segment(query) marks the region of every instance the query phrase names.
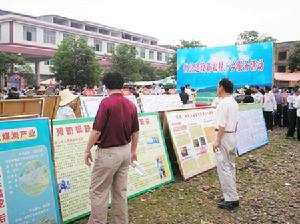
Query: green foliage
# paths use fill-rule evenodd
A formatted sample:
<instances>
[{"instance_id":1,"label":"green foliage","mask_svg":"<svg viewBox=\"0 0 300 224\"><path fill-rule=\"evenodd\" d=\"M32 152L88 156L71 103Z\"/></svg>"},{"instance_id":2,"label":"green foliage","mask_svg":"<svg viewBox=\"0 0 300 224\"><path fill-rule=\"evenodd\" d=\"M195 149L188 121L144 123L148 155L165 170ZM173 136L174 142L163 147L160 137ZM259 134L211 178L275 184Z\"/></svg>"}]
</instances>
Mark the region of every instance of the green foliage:
<instances>
[{"instance_id":1,"label":"green foliage","mask_svg":"<svg viewBox=\"0 0 300 224\"><path fill-rule=\"evenodd\" d=\"M288 58L288 64L289 68L292 72L299 71L300 71L300 43L297 43Z\"/></svg>"},{"instance_id":2,"label":"green foliage","mask_svg":"<svg viewBox=\"0 0 300 224\"><path fill-rule=\"evenodd\" d=\"M112 56L112 61L113 63L110 69L110 70L117 71L124 75L124 78L126 82L131 81L137 81L142 79L142 77L140 73L140 69L142 62L142 60L136 58L137 52L134 46L130 45L119 45L116 49Z\"/></svg>"},{"instance_id":3,"label":"green foliage","mask_svg":"<svg viewBox=\"0 0 300 224\"><path fill-rule=\"evenodd\" d=\"M175 50L183 48L191 48L204 47L207 45L203 45L201 42L201 41L194 40L188 41L184 40L180 40L180 45L174 46L173 49ZM169 66L168 70L168 74L173 75L176 77L177 75L177 53L170 58L168 62Z\"/></svg>"},{"instance_id":4,"label":"green foliage","mask_svg":"<svg viewBox=\"0 0 300 224\"><path fill-rule=\"evenodd\" d=\"M23 65L25 62L24 58L16 54L1 52L0 53L0 75L7 75L10 70L12 65Z\"/></svg>"},{"instance_id":5,"label":"green foliage","mask_svg":"<svg viewBox=\"0 0 300 224\"><path fill-rule=\"evenodd\" d=\"M25 64L18 67L18 74L27 80L27 84L30 85L34 85L34 73L32 69L28 64Z\"/></svg>"},{"instance_id":6,"label":"green foliage","mask_svg":"<svg viewBox=\"0 0 300 224\"><path fill-rule=\"evenodd\" d=\"M52 58L53 64L51 68L57 80L61 80L63 85L71 85L82 86L85 84L90 85L94 85L98 84L100 78L101 70L100 66L96 58L93 48L88 46L86 40L72 36L70 36L61 43L57 51Z\"/></svg>"},{"instance_id":7,"label":"green foliage","mask_svg":"<svg viewBox=\"0 0 300 224\"><path fill-rule=\"evenodd\" d=\"M253 30L251 31L244 31L239 34L237 40L235 44L237 45L244 44L248 44L262 42L266 42L271 41L276 42L276 39L272 38L274 37L264 35L260 35L257 31L253 31Z\"/></svg>"}]
</instances>

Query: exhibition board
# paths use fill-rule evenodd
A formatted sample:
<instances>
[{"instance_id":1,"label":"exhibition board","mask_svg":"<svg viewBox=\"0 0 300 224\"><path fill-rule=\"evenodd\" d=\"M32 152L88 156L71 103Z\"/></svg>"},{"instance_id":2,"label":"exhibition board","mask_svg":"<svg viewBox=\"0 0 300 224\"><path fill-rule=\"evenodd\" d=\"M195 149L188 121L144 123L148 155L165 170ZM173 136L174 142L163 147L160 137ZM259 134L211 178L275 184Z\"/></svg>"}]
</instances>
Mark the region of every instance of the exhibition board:
<instances>
[{"instance_id":1,"label":"exhibition board","mask_svg":"<svg viewBox=\"0 0 300 224\"><path fill-rule=\"evenodd\" d=\"M58 204L52 158L49 124L49 119L32 119L28 120L6 121L0 122L0 214L1 223L61 223Z\"/></svg>"},{"instance_id":2,"label":"exhibition board","mask_svg":"<svg viewBox=\"0 0 300 224\"><path fill-rule=\"evenodd\" d=\"M269 142L262 109L259 104L240 104L240 108L239 115L237 130L237 140L238 138L237 151L240 156L241 155L264 145Z\"/></svg>"},{"instance_id":3,"label":"exhibition board","mask_svg":"<svg viewBox=\"0 0 300 224\"><path fill-rule=\"evenodd\" d=\"M179 94L172 94L170 95L140 95L141 103L142 108L143 112L156 112L163 111L174 110L183 108L183 105L181 100L179 96Z\"/></svg>"},{"instance_id":4,"label":"exhibition board","mask_svg":"<svg viewBox=\"0 0 300 224\"><path fill-rule=\"evenodd\" d=\"M213 116L215 111L212 107L207 109L198 109L166 112L166 117L172 141L180 171L184 179L186 179L212 168L215 167L216 163L215 156L213 150L213 146L215 135L215 129Z\"/></svg>"},{"instance_id":5,"label":"exhibition board","mask_svg":"<svg viewBox=\"0 0 300 224\"><path fill-rule=\"evenodd\" d=\"M101 102L105 97L101 96L92 96L88 97L80 97L82 113L83 117L95 117L97 113L99 106ZM140 108L137 102L137 100L135 96L134 95L130 95L128 96L124 96L136 105L138 113L139 111L140 113Z\"/></svg>"},{"instance_id":6,"label":"exhibition board","mask_svg":"<svg viewBox=\"0 0 300 224\"><path fill-rule=\"evenodd\" d=\"M58 120L53 122L54 161L56 170L61 209L63 220L66 224L89 214L90 210L90 205L89 190L91 174L91 169L84 164L83 159L83 153L86 147L94 118L80 118L82 119L64 120L60 121ZM173 181L173 176L160 123L159 118L157 113L144 113L139 115L140 133L137 150L138 161L143 168L143 173L134 168L130 167L129 171L128 188L128 197L133 197L170 182Z\"/></svg>"}]
</instances>

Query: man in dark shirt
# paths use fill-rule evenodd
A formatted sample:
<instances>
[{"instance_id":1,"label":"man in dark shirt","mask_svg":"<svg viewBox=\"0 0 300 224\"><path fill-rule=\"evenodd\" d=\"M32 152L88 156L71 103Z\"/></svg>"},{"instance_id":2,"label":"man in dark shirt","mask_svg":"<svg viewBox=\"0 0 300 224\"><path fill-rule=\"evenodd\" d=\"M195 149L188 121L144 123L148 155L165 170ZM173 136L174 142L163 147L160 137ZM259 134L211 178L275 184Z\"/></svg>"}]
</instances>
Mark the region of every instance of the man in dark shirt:
<instances>
[{"instance_id":1,"label":"man in dark shirt","mask_svg":"<svg viewBox=\"0 0 300 224\"><path fill-rule=\"evenodd\" d=\"M188 102L189 97L187 93L185 91L185 87L182 86L180 89L181 89L181 92L179 94L180 97L182 102L184 103L182 104L187 104Z\"/></svg>"},{"instance_id":2,"label":"man in dark shirt","mask_svg":"<svg viewBox=\"0 0 300 224\"><path fill-rule=\"evenodd\" d=\"M245 94L245 96L242 102L245 103L254 103L254 99L251 95L251 93L252 93L250 89L246 89Z\"/></svg>"},{"instance_id":3,"label":"man in dark shirt","mask_svg":"<svg viewBox=\"0 0 300 224\"><path fill-rule=\"evenodd\" d=\"M136 150L137 146L139 131L139 126L136 106L129 100L122 95L121 90L124 83L124 79L120 73L113 72L105 75L103 79L103 83L109 91L109 97L103 99L100 105L93 125L93 129L90 135L89 141L84 156L85 164L90 166L92 161L91 149L95 143L98 147L95 153L95 160L92 172L91 179L90 195L91 201L91 215L89 219L89 224L107 224L107 213L109 194L111 190L112 202L112 224L128 224L127 191L127 181L128 171L130 163L137 160Z\"/></svg>"}]
</instances>

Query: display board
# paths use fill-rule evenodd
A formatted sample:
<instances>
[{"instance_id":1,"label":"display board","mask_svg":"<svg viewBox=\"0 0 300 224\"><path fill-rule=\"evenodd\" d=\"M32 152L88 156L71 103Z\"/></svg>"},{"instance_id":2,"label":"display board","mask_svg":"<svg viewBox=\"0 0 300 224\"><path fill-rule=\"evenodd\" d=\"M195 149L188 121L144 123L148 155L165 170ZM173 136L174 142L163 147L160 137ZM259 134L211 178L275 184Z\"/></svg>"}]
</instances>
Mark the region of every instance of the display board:
<instances>
[{"instance_id":1,"label":"display board","mask_svg":"<svg viewBox=\"0 0 300 224\"><path fill-rule=\"evenodd\" d=\"M187 84L190 84L192 88L197 89L198 102L202 102L204 103L211 102L212 98L216 96L216 88L219 81L223 78L228 78L232 80L236 88L244 87L246 85L260 85L258 86L272 85L273 75L272 69L273 67L273 42L264 42L245 45L236 45L220 47L209 47L177 49L177 89Z\"/></svg>"},{"instance_id":2,"label":"display board","mask_svg":"<svg viewBox=\"0 0 300 224\"><path fill-rule=\"evenodd\" d=\"M99 106L101 102L105 97L99 96L94 96L90 97L80 97L82 110L83 117L95 117L97 113ZM140 108L137 102L137 100L135 96L133 95L129 95L131 96L124 96L136 105L138 113L139 111L140 113Z\"/></svg>"},{"instance_id":3,"label":"display board","mask_svg":"<svg viewBox=\"0 0 300 224\"><path fill-rule=\"evenodd\" d=\"M49 125L48 119L31 119L29 120L7 121L0 122L0 223L45 223L54 224L61 223L59 212L59 208L56 191L54 172L51 155L51 149Z\"/></svg>"},{"instance_id":4,"label":"display board","mask_svg":"<svg viewBox=\"0 0 300 224\"><path fill-rule=\"evenodd\" d=\"M179 94L172 94L170 95L140 95L143 112L156 112L163 111L180 109L184 106L181 105L183 105L181 100Z\"/></svg>"},{"instance_id":5,"label":"display board","mask_svg":"<svg viewBox=\"0 0 300 224\"><path fill-rule=\"evenodd\" d=\"M166 112L166 116L173 145L181 173L184 179L186 179L212 168L216 166L216 161L212 146L215 140L214 113L214 109L208 108L210 109L198 109L179 111Z\"/></svg>"},{"instance_id":6,"label":"display board","mask_svg":"<svg viewBox=\"0 0 300 224\"><path fill-rule=\"evenodd\" d=\"M63 220L67 223L86 215L90 212L90 204L89 191L91 171L83 162L83 153L87 144L90 130L91 130L94 118L84 118L80 119L58 121L54 121L53 132L53 137L55 152L54 156L58 182L58 186ZM141 174L131 167L129 170L128 191L128 197L133 197L137 195L148 191L154 188L173 181L173 176L159 120L157 113L146 113L144 114L139 114L140 134L137 153L138 160L145 171Z\"/></svg>"},{"instance_id":7,"label":"display board","mask_svg":"<svg viewBox=\"0 0 300 224\"><path fill-rule=\"evenodd\" d=\"M262 110L261 106L258 104L241 104L240 107L239 117L237 129L237 137L238 141L237 150L239 155L241 155L268 143L269 142L266 128Z\"/></svg>"}]
</instances>

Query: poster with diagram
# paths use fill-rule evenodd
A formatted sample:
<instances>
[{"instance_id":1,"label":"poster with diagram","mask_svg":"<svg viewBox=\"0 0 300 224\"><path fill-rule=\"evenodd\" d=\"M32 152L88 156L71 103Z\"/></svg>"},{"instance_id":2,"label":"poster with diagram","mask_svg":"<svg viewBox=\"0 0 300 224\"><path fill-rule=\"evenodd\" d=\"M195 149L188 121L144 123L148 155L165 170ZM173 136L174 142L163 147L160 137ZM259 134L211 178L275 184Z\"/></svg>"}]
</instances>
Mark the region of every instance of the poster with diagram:
<instances>
[{"instance_id":1,"label":"poster with diagram","mask_svg":"<svg viewBox=\"0 0 300 224\"><path fill-rule=\"evenodd\" d=\"M68 223L80 218L89 214L90 210L90 203L89 192L91 173L91 169L84 164L83 157L83 153L86 147L94 118L81 118L78 119L55 121L53 127L54 157L62 215L64 223ZM133 197L170 182L174 179L160 123L159 118L157 113L143 113L138 116L140 127L140 132L137 153L138 161L142 170L130 167L129 169L127 193L129 198Z\"/></svg>"},{"instance_id":2,"label":"poster with diagram","mask_svg":"<svg viewBox=\"0 0 300 224\"><path fill-rule=\"evenodd\" d=\"M61 223L59 211L54 173L54 168L52 162L52 155L50 137L49 123L48 119L32 119L30 120L6 121L0 122L0 223L26 223L39 224L43 223L56 224Z\"/></svg>"},{"instance_id":3,"label":"poster with diagram","mask_svg":"<svg viewBox=\"0 0 300 224\"><path fill-rule=\"evenodd\" d=\"M213 145L215 137L214 116L214 109L194 109L192 110L178 111L166 112L166 116L173 145L181 173L184 179L186 179L196 175L214 167L216 164L215 156L213 150Z\"/></svg>"}]
</instances>

